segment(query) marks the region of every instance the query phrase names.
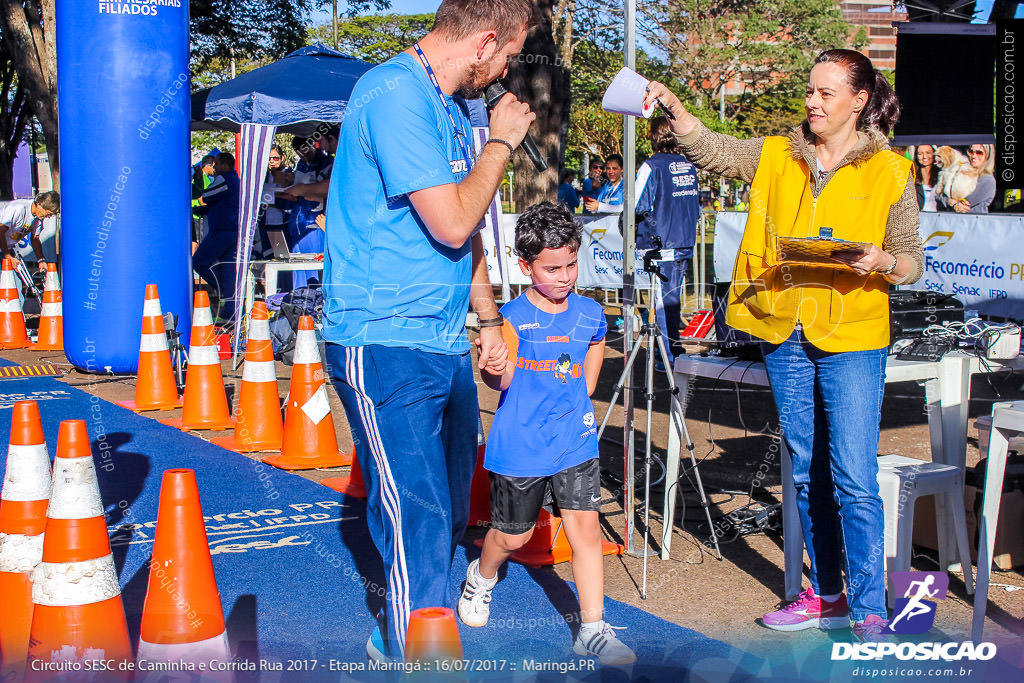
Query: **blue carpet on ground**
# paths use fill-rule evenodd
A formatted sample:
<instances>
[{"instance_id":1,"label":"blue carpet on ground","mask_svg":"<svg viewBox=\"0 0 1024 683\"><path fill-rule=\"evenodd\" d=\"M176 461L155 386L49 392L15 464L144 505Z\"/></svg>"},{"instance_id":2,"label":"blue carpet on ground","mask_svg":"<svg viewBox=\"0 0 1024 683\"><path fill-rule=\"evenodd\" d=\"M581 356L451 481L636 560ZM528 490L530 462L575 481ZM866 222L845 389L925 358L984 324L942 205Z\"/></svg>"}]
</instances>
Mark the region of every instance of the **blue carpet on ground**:
<instances>
[{"instance_id":1,"label":"blue carpet on ground","mask_svg":"<svg viewBox=\"0 0 1024 683\"><path fill-rule=\"evenodd\" d=\"M366 661L365 645L384 586L380 561L365 528L363 504L310 481L231 452L49 378L5 380L0 385L0 434L9 435L11 407L16 400L38 400L51 457L55 455L59 422L66 419L87 420L116 565L120 577L133 645L137 643L163 470L188 467L196 472L229 638L237 658L258 663L317 660L320 674L285 672L283 680L348 679L347 675L328 670ZM582 660L571 653L573 633L562 614L572 615L576 601L574 588L551 572L511 564L492 601L492 623L481 629L460 628L467 659L496 661L501 679L565 680L561 672L525 673L523 668L538 665L553 669ZM640 656L629 679L678 680L681 673L703 661L722 673L736 671L736 680L745 680L763 664L744 652L621 603L607 599L605 616L611 624L629 627L619 634ZM457 552L453 574L455 591L477 549L468 543ZM587 681L599 673L585 670L568 676Z\"/></svg>"},{"instance_id":2,"label":"blue carpet on ground","mask_svg":"<svg viewBox=\"0 0 1024 683\"><path fill-rule=\"evenodd\" d=\"M196 472L229 638L237 662L236 681L385 680L385 674L343 670L366 664L365 643L381 598L383 581L379 559L365 528L363 504L312 482L223 449L49 378L31 378L0 381L0 439L9 435L10 408L16 400L38 400L51 457L55 454L59 421L80 418L87 421L133 645L137 643L163 470L189 467ZM619 634L637 653L640 661L630 670L603 669L561 672L557 669L584 662L571 653L572 632L564 615L572 615L577 605L574 587L551 572L510 564L492 599L492 622L480 629L460 627L466 659L501 670L493 673L473 672L460 680L744 681L849 680L850 662L830 662L828 650L779 652L770 662L617 601L606 599L606 620L628 628ZM470 559L478 555L476 548L466 544L457 551L453 569L453 590L457 590ZM287 670L249 673L248 668L280 666ZM679 586L678 590L700 590L695 586Z\"/></svg>"}]
</instances>

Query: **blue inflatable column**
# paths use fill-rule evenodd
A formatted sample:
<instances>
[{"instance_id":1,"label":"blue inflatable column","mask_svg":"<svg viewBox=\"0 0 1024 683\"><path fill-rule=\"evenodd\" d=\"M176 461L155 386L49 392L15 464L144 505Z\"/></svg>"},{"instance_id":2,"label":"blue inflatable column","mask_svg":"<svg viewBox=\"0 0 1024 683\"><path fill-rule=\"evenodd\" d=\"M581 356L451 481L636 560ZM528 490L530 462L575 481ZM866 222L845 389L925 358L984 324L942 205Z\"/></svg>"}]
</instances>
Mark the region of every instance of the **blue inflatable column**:
<instances>
[{"instance_id":1,"label":"blue inflatable column","mask_svg":"<svg viewBox=\"0 0 1024 683\"><path fill-rule=\"evenodd\" d=\"M134 373L137 369L145 285L157 283L163 311L178 315L178 330L188 335L191 311L190 100L188 0L145 0L84 2L80 0L56 0L60 149L61 239L64 328L64 344L68 359L78 368L92 372Z\"/></svg>"}]
</instances>

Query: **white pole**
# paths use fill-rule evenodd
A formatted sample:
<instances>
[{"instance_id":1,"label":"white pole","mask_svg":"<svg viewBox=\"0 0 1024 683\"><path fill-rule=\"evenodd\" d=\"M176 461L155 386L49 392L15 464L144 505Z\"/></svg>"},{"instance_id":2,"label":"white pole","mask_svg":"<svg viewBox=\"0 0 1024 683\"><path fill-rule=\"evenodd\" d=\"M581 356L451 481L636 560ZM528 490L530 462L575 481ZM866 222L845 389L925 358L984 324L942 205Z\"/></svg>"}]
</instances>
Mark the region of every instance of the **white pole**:
<instances>
[{"instance_id":1,"label":"white pole","mask_svg":"<svg viewBox=\"0 0 1024 683\"><path fill-rule=\"evenodd\" d=\"M636 242L634 202L636 169L635 149L636 145L634 117L626 115L624 119L623 146L624 165L623 226L624 241L623 294L622 308L624 321L624 363L629 358L633 343L633 325L635 302L635 246ZM635 503L634 490L635 482L633 413L634 407L632 369L626 378L623 393L624 429L623 447L624 463L624 498L625 536L628 553L635 553L634 535L635 527ZM635 26L636 0L626 0L624 20L624 66L635 70L636 55ZM653 353L653 349L648 349L648 353Z\"/></svg>"}]
</instances>

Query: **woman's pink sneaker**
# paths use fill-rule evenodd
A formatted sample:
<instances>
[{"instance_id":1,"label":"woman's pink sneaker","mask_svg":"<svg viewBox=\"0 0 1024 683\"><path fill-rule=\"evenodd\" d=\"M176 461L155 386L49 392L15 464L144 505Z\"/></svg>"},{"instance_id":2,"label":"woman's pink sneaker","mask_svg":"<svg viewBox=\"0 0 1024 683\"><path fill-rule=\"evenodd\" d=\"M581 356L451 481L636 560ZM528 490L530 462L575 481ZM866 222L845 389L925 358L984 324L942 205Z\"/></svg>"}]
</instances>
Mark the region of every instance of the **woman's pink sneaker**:
<instances>
[{"instance_id":1,"label":"woman's pink sneaker","mask_svg":"<svg viewBox=\"0 0 1024 683\"><path fill-rule=\"evenodd\" d=\"M841 594L838 600L831 602L824 601L814 593L813 588L809 588L798 596L797 600L777 611L762 616L762 623L770 629L787 632L803 630L811 628L832 629L847 628L851 626L845 594Z\"/></svg>"}]
</instances>

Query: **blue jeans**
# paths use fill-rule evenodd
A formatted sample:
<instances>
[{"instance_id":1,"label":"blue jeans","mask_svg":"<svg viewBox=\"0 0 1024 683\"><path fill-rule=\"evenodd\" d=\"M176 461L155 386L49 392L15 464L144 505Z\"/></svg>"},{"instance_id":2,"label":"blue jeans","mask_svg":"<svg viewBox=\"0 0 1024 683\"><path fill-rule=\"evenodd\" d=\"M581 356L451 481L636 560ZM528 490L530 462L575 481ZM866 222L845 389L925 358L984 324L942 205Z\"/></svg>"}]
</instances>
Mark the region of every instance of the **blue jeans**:
<instances>
[{"instance_id":1,"label":"blue jeans","mask_svg":"<svg viewBox=\"0 0 1024 683\"><path fill-rule=\"evenodd\" d=\"M877 455L887 349L828 354L809 344L799 327L788 340L779 345L762 344L767 370L786 444L792 457L794 484L810 565L810 581L817 595L842 593L844 570L852 619L859 622L872 613L886 619L883 510L877 482Z\"/></svg>"},{"instance_id":2,"label":"blue jeans","mask_svg":"<svg viewBox=\"0 0 1024 683\"><path fill-rule=\"evenodd\" d=\"M655 314L657 323L662 333L662 337L668 356L665 364L671 367L675 357L680 355L684 352L680 339L681 305L683 280L688 270L688 260L681 260L657 262L661 272L668 278L667 282L660 282L661 297L659 302L655 302Z\"/></svg>"},{"instance_id":3,"label":"blue jeans","mask_svg":"<svg viewBox=\"0 0 1024 683\"><path fill-rule=\"evenodd\" d=\"M451 561L469 520L470 487L477 454L478 403L471 354L449 355L376 345L349 347L328 343L326 347L327 367L344 406L366 484L368 530L382 558L386 583L386 607L378 622L392 657L403 655L410 611L425 607L451 607Z\"/></svg>"},{"instance_id":4,"label":"blue jeans","mask_svg":"<svg viewBox=\"0 0 1024 683\"><path fill-rule=\"evenodd\" d=\"M235 272L238 234L234 232L212 232L201 242L192 257L193 270L212 287L217 290L220 300L219 317L227 319L234 314Z\"/></svg>"}]
</instances>

